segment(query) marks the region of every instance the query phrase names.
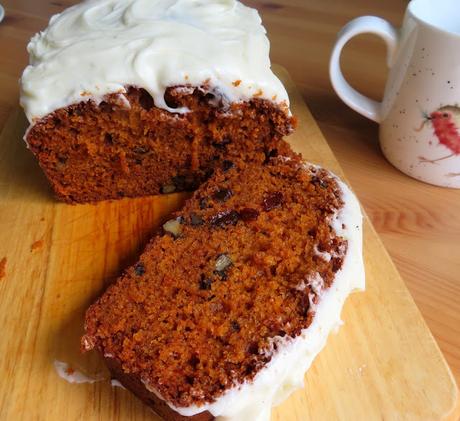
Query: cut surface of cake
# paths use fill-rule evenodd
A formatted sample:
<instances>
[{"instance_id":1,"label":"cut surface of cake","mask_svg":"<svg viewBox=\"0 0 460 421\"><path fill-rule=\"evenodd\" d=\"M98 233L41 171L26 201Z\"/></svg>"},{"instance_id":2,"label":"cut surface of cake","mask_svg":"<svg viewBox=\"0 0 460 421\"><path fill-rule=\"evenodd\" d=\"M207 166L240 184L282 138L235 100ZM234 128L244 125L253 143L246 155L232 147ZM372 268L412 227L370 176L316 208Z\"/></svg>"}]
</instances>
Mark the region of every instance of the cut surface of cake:
<instances>
[{"instance_id":1,"label":"cut surface of cake","mask_svg":"<svg viewBox=\"0 0 460 421\"><path fill-rule=\"evenodd\" d=\"M362 255L362 217L357 200L345 184L327 170L305 163L292 152L289 157L281 156L268 159L264 165L254 165L237 159L217 169L212 177L198 188L182 209L159 229L136 264L129 268L87 311L82 346L84 350L97 349L104 357L113 375L166 420L192 420L265 421L270 419L271 407L279 403L303 384L304 375L314 358L325 344L329 333L340 325L340 313L345 300L352 290L365 288Z\"/></svg>"},{"instance_id":2,"label":"cut surface of cake","mask_svg":"<svg viewBox=\"0 0 460 421\"><path fill-rule=\"evenodd\" d=\"M282 84L272 71L269 56L269 42L257 11L234 0L87 0L51 18L47 29L35 36L28 45L30 64L24 71L21 81L21 103L30 122L25 139L48 178L58 198L68 202L87 202L195 189L202 182L225 160L237 157L261 163L275 150L283 149L281 138L292 131L295 122L290 113L288 96Z\"/></svg>"}]
</instances>

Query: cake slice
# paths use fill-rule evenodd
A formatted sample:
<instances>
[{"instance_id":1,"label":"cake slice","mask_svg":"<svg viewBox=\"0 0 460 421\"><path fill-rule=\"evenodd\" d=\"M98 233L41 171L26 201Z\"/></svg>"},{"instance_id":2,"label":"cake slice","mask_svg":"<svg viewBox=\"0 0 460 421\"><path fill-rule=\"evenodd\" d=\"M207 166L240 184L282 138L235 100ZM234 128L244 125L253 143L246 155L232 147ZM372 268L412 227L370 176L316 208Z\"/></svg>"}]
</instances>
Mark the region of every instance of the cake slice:
<instances>
[{"instance_id":1,"label":"cake slice","mask_svg":"<svg viewBox=\"0 0 460 421\"><path fill-rule=\"evenodd\" d=\"M362 218L358 202L346 185L326 170L303 162L298 156L270 158L264 165L252 165L241 160L227 161L209 180L199 187L181 210L171 217L155 235L136 264L128 269L87 311L82 346L85 351L96 349L103 355L113 376L167 420L197 420L258 421L269 420L271 407L281 402L295 389L302 387L304 374L315 357L325 344L329 333L340 325L340 313L345 300L352 290L365 288L362 255Z\"/></svg>"},{"instance_id":2,"label":"cake slice","mask_svg":"<svg viewBox=\"0 0 460 421\"><path fill-rule=\"evenodd\" d=\"M21 103L30 122L25 138L30 150L34 153L59 199L72 203L193 190L213 173L214 169L226 160L238 157L260 163L277 150L283 149L281 138L292 131L295 122L290 113L288 96L282 84L270 68L269 43L257 12L235 0L212 0L202 1L182 0L160 1L128 0L87 0L53 17L47 29L34 36L28 46L30 64L24 71L21 81Z\"/></svg>"}]
</instances>

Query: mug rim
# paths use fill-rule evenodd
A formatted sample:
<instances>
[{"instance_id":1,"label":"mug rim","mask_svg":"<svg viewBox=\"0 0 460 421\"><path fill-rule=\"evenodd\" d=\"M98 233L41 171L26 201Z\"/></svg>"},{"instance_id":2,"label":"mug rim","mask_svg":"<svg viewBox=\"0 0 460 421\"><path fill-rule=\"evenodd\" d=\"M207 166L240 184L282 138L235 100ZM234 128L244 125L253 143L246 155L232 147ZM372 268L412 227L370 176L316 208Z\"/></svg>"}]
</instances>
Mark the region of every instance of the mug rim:
<instances>
[{"instance_id":1,"label":"mug rim","mask_svg":"<svg viewBox=\"0 0 460 421\"><path fill-rule=\"evenodd\" d=\"M443 28L424 19L419 16L415 13L413 9L415 6L416 2L421 0L411 0L407 6L407 10L411 17L419 23L430 28L430 29L440 33L460 39L460 33L454 32L447 29Z\"/></svg>"}]
</instances>

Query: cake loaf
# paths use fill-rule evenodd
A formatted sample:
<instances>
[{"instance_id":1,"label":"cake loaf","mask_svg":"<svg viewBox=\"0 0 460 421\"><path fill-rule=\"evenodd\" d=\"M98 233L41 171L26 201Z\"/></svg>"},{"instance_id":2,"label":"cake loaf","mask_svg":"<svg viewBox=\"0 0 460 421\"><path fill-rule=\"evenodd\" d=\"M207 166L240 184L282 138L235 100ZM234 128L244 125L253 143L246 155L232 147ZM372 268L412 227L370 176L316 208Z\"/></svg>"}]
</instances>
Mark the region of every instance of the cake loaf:
<instances>
[{"instance_id":1,"label":"cake loaf","mask_svg":"<svg viewBox=\"0 0 460 421\"><path fill-rule=\"evenodd\" d=\"M364 288L362 253L362 216L356 198L340 180L326 170L303 162L297 155L269 158L264 165L253 165L242 160L228 161L207 181L198 188L182 209L171 217L154 236L136 264L129 268L87 311L82 348L86 351L96 349L103 355L113 376L167 420L184 420L269 421L272 406L278 404L303 383L304 374L317 354L325 344L329 333L340 325L340 313L345 300L352 290Z\"/></svg>"},{"instance_id":2,"label":"cake loaf","mask_svg":"<svg viewBox=\"0 0 460 421\"><path fill-rule=\"evenodd\" d=\"M257 12L235 0L150 0L87 0L53 17L47 29L35 36L28 45L30 64L24 71L21 81L21 103L30 122L25 138L30 149L36 156L59 199L72 203L193 190L226 160L238 157L258 163L286 147L280 140L292 131L295 122L290 113L287 92L270 68L269 43Z\"/></svg>"}]
</instances>

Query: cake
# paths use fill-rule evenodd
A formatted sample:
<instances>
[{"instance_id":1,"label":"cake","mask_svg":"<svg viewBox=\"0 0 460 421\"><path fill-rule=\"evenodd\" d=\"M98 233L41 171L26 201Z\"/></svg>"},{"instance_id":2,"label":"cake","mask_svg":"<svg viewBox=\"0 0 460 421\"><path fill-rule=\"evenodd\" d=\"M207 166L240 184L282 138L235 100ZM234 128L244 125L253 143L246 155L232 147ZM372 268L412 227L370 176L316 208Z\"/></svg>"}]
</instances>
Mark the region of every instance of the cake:
<instances>
[{"instance_id":1,"label":"cake","mask_svg":"<svg viewBox=\"0 0 460 421\"><path fill-rule=\"evenodd\" d=\"M269 42L257 11L235 0L87 0L51 18L48 28L33 37L28 46L30 61L21 78L21 102L30 123L25 139L51 184L57 197L65 202L76 203L193 190L213 173L224 161L239 158L260 164L273 154L286 152L282 137L292 131L295 121L290 113L288 96L282 84L272 71L269 58Z\"/></svg>"},{"instance_id":2,"label":"cake","mask_svg":"<svg viewBox=\"0 0 460 421\"><path fill-rule=\"evenodd\" d=\"M295 389L302 387L304 374L325 343L330 332L340 326L340 313L345 300L352 290L365 288L362 255L362 218L358 202L346 185L325 169L304 162L292 152L287 156L270 157L262 166L240 159L227 162L196 190L181 210L171 216L156 233L137 262L126 270L86 312L83 351L95 349L102 354L113 376L166 420L184 420L269 421L272 406L281 402Z\"/></svg>"}]
</instances>

